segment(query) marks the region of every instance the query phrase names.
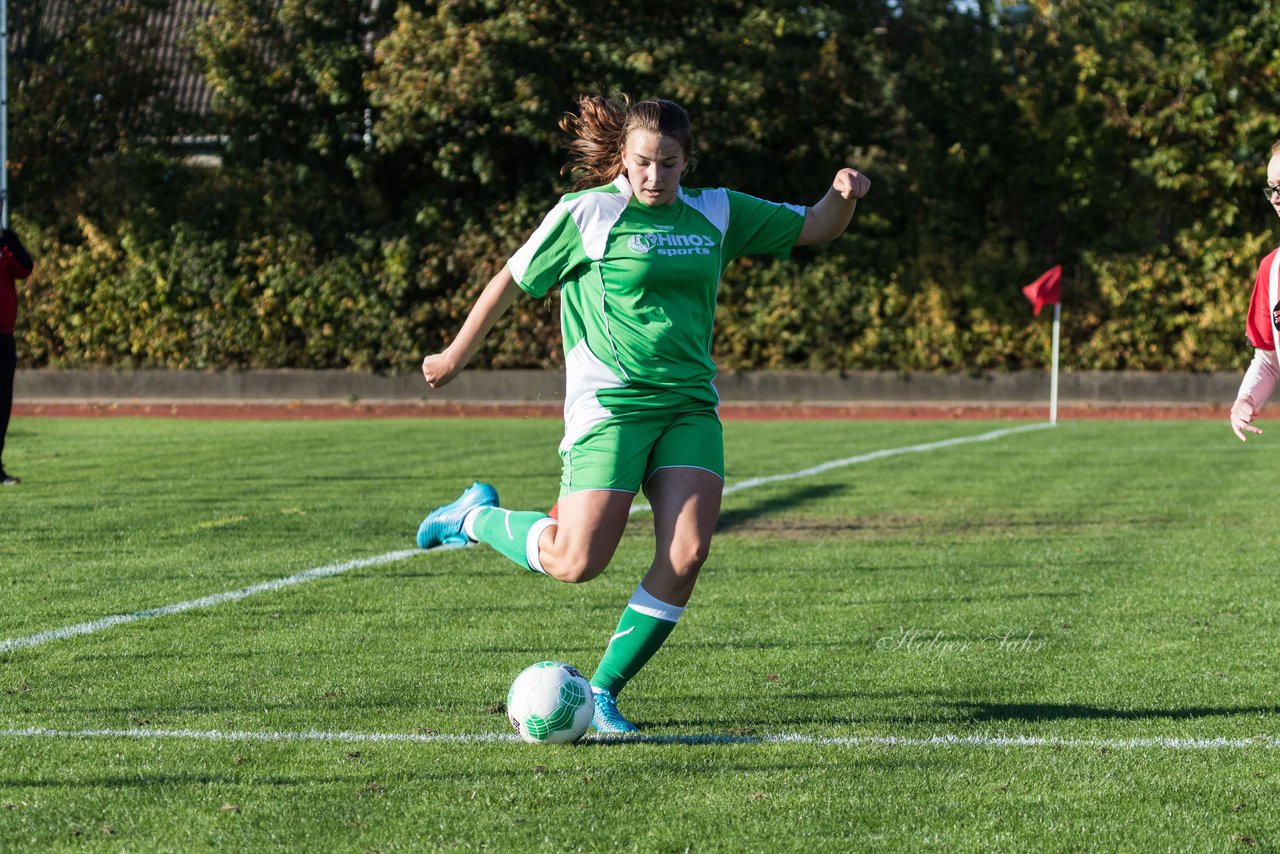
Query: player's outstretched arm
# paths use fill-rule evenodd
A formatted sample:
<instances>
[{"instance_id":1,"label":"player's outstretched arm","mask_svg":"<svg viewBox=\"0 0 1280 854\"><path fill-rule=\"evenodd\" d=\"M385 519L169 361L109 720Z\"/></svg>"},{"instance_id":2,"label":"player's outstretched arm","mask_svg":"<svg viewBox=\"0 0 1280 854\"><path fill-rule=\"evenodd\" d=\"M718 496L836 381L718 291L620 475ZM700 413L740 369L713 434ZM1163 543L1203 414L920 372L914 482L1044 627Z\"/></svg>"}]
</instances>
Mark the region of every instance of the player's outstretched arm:
<instances>
[{"instance_id":1,"label":"player's outstretched arm","mask_svg":"<svg viewBox=\"0 0 1280 854\"><path fill-rule=\"evenodd\" d=\"M495 323L513 303L520 290L508 268L504 266L502 270L490 280L480 295L455 339L440 353L427 356L422 363L422 372L429 387L438 388L450 382L470 361Z\"/></svg>"},{"instance_id":2,"label":"player's outstretched arm","mask_svg":"<svg viewBox=\"0 0 1280 854\"><path fill-rule=\"evenodd\" d=\"M837 173L828 192L817 204L807 209L804 224L795 245L800 246L828 242L843 234L853 216L857 201L869 192L870 182L866 176L851 168L844 168Z\"/></svg>"}]
</instances>

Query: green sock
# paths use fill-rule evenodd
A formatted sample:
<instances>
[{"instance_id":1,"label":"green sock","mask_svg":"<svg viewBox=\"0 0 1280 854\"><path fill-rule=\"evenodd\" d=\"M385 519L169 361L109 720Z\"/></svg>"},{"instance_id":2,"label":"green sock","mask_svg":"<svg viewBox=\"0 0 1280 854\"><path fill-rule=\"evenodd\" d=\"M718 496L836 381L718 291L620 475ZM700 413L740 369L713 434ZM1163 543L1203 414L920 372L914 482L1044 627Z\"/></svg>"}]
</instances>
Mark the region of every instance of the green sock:
<instances>
[{"instance_id":1,"label":"green sock","mask_svg":"<svg viewBox=\"0 0 1280 854\"><path fill-rule=\"evenodd\" d=\"M465 528L467 535L477 541L486 543L517 564L532 571L544 572L540 561L538 541L543 530L558 523L544 513L533 511L511 511L495 507L485 507L478 510Z\"/></svg>"},{"instance_id":2,"label":"green sock","mask_svg":"<svg viewBox=\"0 0 1280 854\"><path fill-rule=\"evenodd\" d=\"M671 633L684 609L660 601L638 586L622 615L618 625L591 680L592 686L606 690L616 697L626 685L652 657Z\"/></svg>"}]
</instances>

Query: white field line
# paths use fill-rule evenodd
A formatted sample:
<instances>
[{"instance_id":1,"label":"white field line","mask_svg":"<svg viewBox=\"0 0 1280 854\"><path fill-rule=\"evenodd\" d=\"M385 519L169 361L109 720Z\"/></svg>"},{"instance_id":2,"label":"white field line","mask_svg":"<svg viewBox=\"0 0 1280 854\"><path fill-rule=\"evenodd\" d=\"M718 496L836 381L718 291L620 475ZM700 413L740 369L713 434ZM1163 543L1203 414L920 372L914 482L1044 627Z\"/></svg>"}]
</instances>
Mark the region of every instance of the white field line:
<instances>
[{"instance_id":1,"label":"white field line","mask_svg":"<svg viewBox=\"0 0 1280 854\"><path fill-rule=\"evenodd\" d=\"M261 593L274 591L311 581L344 573L350 570L396 562L425 552L417 548L390 552L382 555L323 566L248 587L191 600L125 614L110 615L96 620L22 637L0 640L0 653L38 646L45 643L103 631L119 625L165 616L236 601ZM725 495L772 483L809 477L838 468L904 454L924 452L960 445L990 441L1006 436L1054 426L1047 422L1000 429L977 435L877 451L828 462L800 471L748 479L726 487ZM649 504L632 505L631 514L652 510ZM455 548L459 546L440 546L426 552Z\"/></svg>"},{"instance_id":2,"label":"white field line","mask_svg":"<svg viewBox=\"0 0 1280 854\"><path fill-rule=\"evenodd\" d=\"M772 483L811 477L838 468L900 455L925 452L961 445L985 442L1020 433L1053 427L1048 421L1033 424L995 430L982 434L876 451L827 462L795 472L751 478L726 486L722 494L727 495ZM651 505L642 504L631 507L631 513L652 510Z\"/></svg>"},{"instance_id":3,"label":"white field line","mask_svg":"<svg viewBox=\"0 0 1280 854\"><path fill-rule=\"evenodd\" d=\"M1142 737L1113 739L1101 738L1066 738L1039 736L998 736L941 734L929 737L867 736L830 737L795 734L749 736L706 734L702 735L606 736L588 736L582 744L755 745L803 745L841 747L894 747L923 748L948 747L1002 749L1025 748L1064 748L1095 750L1163 750L1280 749L1280 737L1215 738ZM442 733L388 733L310 730L297 732L135 729L72 729L28 728L24 729L0 729L0 738L23 739L87 739L104 738L151 740L163 739L220 742L241 742L250 741L289 742L471 744L509 743L519 741L515 733L450 734Z\"/></svg>"},{"instance_id":4,"label":"white field line","mask_svg":"<svg viewBox=\"0 0 1280 854\"><path fill-rule=\"evenodd\" d=\"M277 590L364 567L376 566L401 560L419 553L417 549L392 552L373 557L332 564L311 569L286 577L227 592L131 613L108 616L92 621L22 637L0 641L0 653L39 645L48 642L101 631L123 624L236 601L261 593Z\"/></svg>"}]
</instances>

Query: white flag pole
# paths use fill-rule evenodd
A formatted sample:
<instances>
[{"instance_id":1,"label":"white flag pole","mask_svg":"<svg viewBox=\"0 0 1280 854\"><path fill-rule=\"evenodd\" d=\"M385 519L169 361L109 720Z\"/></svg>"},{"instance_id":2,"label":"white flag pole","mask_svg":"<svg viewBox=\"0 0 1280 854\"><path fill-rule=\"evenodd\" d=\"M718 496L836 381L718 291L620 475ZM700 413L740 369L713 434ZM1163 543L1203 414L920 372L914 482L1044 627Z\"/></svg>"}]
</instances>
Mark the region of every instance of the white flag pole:
<instances>
[{"instance_id":1,"label":"white flag pole","mask_svg":"<svg viewBox=\"0 0 1280 854\"><path fill-rule=\"evenodd\" d=\"M1052 334L1051 381L1050 416L1050 424L1056 424L1057 418L1058 396L1059 350L1061 307L1060 302L1054 304L1054 312Z\"/></svg>"}]
</instances>

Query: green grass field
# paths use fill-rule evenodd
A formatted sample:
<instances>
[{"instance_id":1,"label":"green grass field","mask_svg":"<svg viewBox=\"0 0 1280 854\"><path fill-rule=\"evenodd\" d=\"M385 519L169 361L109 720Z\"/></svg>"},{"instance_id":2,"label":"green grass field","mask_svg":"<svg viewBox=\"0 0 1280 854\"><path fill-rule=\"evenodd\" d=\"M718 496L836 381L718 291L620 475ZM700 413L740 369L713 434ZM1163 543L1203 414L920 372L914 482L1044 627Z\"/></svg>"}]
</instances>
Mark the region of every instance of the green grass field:
<instances>
[{"instance_id":1,"label":"green grass field","mask_svg":"<svg viewBox=\"0 0 1280 854\"><path fill-rule=\"evenodd\" d=\"M513 742L499 704L517 671L545 657L570 661L590 673L652 551L648 516L637 513L611 569L590 585L566 586L519 571L486 547L421 553L338 572L352 562L408 550L421 515L478 477L496 483L507 506L546 507L556 498L560 425L555 419L284 422L18 419L11 429L6 465L27 481L0 499L0 851L380 850L485 849L501 851L1278 850L1280 839L1280 700L1276 692L1280 599L1272 540L1280 429L1242 446L1220 422L1081 422L864 462L731 493L698 592L668 645L626 691L622 708L645 729L642 740L543 747ZM1010 423L937 422L728 422L729 485L871 452L985 433ZM319 567L335 568L330 576L145 620L142 612L288 577Z\"/></svg>"}]
</instances>

